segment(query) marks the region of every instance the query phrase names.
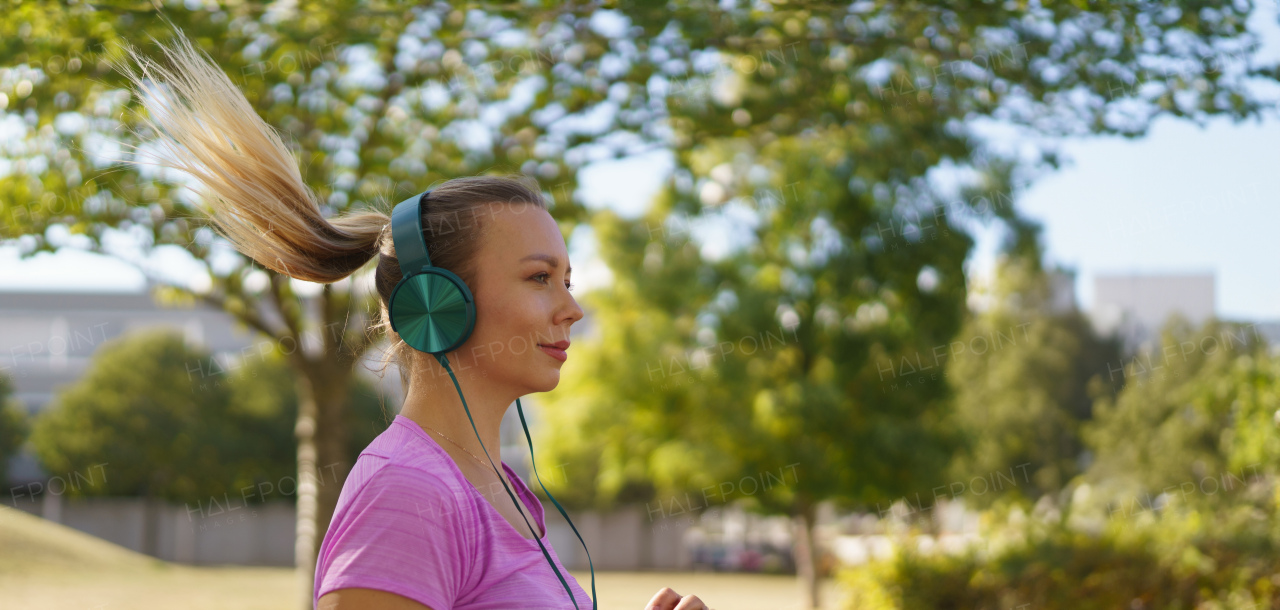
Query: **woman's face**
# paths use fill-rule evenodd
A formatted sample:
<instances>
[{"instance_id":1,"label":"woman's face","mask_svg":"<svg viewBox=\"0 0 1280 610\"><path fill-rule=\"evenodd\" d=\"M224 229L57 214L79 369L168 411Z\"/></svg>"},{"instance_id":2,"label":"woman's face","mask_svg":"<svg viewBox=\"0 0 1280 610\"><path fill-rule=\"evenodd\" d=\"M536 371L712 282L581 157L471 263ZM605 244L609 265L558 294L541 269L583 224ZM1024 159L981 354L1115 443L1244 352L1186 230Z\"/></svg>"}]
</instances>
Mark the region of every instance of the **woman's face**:
<instances>
[{"instance_id":1,"label":"woman's face","mask_svg":"<svg viewBox=\"0 0 1280 610\"><path fill-rule=\"evenodd\" d=\"M477 322L472 334L458 352L485 382L508 386L520 394L551 391L558 384L563 361L555 357L556 353L573 359L573 349L548 351L540 346L569 341L571 325L583 317L583 312L569 291L570 270L566 246L557 224L548 211L529 204L504 205L492 204L493 213L483 219L487 229L478 252L474 276L470 287L476 300Z\"/></svg>"}]
</instances>

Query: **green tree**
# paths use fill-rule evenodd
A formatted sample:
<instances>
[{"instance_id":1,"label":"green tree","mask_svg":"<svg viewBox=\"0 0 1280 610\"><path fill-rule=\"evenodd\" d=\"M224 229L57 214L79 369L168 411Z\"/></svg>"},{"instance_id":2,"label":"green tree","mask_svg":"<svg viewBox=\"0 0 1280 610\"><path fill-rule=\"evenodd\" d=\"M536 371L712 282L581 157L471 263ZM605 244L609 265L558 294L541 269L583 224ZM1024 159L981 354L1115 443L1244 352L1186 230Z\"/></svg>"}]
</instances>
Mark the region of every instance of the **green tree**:
<instances>
[{"instance_id":1,"label":"green tree","mask_svg":"<svg viewBox=\"0 0 1280 610\"><path fill-rule=\"evenodd\" d=\"M131 495L182 502L196 502L259 482L242 466L253 463L252 447L245 445L238 431L243 423L232 411L228 385L197 386L190 377L189 366L209 357L204 350L187 346L180 335L167 331L153 331L135 336L118 338L101 345L84 377L61 391L53 403L36 418L30 440L43 468L52 474L89 473L100 464L104 475L68 491L72 495Z\"/></svg>"},{"instance_id":2,"label":"green tree","mask_svg":"<svg viewBox=\"0 0 1280 610\"><path fill-rule=\"evenodd\" d=\"M962 345L947 362L947 378L955 392L957 422L963 427L968 444L952 465L951 480L966 483L978 478L999 481L1000 488L967 489L962 499L985 505L1005 492L1034 501L1043 495L1057 492L1082 470L1084 446L1079 429L1092 418L1093 397L1114 394L1122 381L1109 373L1108 365L1117 368L1121 359L1118 339L1098 337L1088 319L1071 303L1057 310L1049 276L1042 272L1035 259L1002 258L997 265L988 308L968 320L955 339ZM1006 479L994 474L1008 472L1015 484L1005 490Z\"/></svg>"},{"instance_id":3,"label":"green tree","mask_svg":"<svg viewBox=\"0 0 1280 610\"><path fill-rule=\"evenodd\" d=\"M181 336L171 331L156 331L114 339L98 350L86 375L60 393L54 404L37 418L31 440L45 469L51 473L89 473L97 464L106 464L102 478L70 490L70 495L135 495L195 504L224 494L241 498L244 487L266 483L279 486L280 481L296 474L296 439L293 430L297 417L296 381L292 370L281 354L252 352L252 356L223 369L206 349L189 347ZM350 433L345 457L352 462L376 435L385 430L389 420L376 388L364 380L356 381L348 398L353 406L345 424ZM324 485L335 483L333 464L321 465ZM247 501L266 500L252 495Z\"/></svg>"},{"instance_id":4,"label":"green tree","mask_svg":"<svg viewBox=\"0 0 1280 610\"><path fill-rule=\"evenodd\" d=\"M1228 474L1243 479L1258 475L1262 468L1275 469L1266 459L1274 432L1254 427L1261 423L1275 391L1264 340L1253 325L1210 319L1197 329L1176 315L1165 325L1158 342L1125 356L1124 361L1110 365L1124 378L1124 388L1115 396L1101 396L1095 404L1095 421L1086 426L1085 439L1097 457L1087 476L1100 492L1099 499L1129 504L1169 488L1202 482L1206 476L1221 479ZM1270 428L1274 428L1274 408L1270 409ZM1252 464L1253 470L1240 472Z\"/></svg>"},{"instance_id":5,"label":"green tree","mask_svg":"<svg viewBox=\"0 0 1280 610\"><path fill-rule=\"evenodd\" d=\"M149 511L160 498L205 508L232 497L251 504L269 500L278 491L301 486L284 482L296 473L297 440L294 431L298 405L294 374L279 354L256 352L229 372L219 366L207 350L188 346L180 334L162 329L115 339L99 348L86 375L60 392L54 404L36 418L30 441L45 471L76 482L68 487L68 495L142 496ZM349 445L342 456L350 462L386 425L377 391L365 381L353 383L348 398L355 407L348 414ZM334 464L320 464L318 485L342 487ZM152 548L153 540L147 539L143 548Z\"/></svg>"},{"instance_id":6,"label":"green tree","mask_svg":"<svg viewBox=\"0 0 1280 610\"><path fill-rule=\"evenodd\" d=\"M11 378L6 374L0 372L0 485L7 484L8 462L21 448L26 439L29 432L29 420L25 408L13 395L14 386Z\"/></svg>"},{"instance_id":7,"label":"green tree","mask_svg":"<svg viewBox=\"0 0 1280 610\"><path fill-rule=\"evenodd\" d=\"M962 262L973 241L961 231L940 231L925 245L910 247L847 237L899 222L891 208L848 197L848 168L827 165L829 142L783 139L766 151L789 180L771 187L779 195L768 219L753 228L751 244L720 258L705 259L690 232L666 223L674 193L667 193L644 220L628 221L602 212L593 224L602 255L615 275L612 287L586 296L598 333L575 352L582 363L567 371L547 411L558 442L549 444L547 463L568 462L593 473L596 493L585 500L600 504L643 498L662 517L707 505L742 499L759 512L793 517L797 566L815 600L818 569L813 530L818 502L831 499L849 506L887 505L910 490L936 485L958 440L950 431L947 388L943 382L915 383L900 376L898 362L926 354L958 332L966 290ZM793 196L785 187L802 175L807 178Z\"/></svg>"},{"instance_id":8,"label":"green tree","mask_svg":"<svg viewBox=\"0 0 1280 610\"><path fill-rule=\"evenodd\" d=\"M1230 473L1264 473L1276 480L1280 475L1280 357L1273 355L1254 354L1239 357L1226 378L1220 385L1235 388L1236 392L1232 405L1233 425L1225 441L1228 447L1227 464ZM1280 509L1280 498L1274 498L1275 508Z\"/></svg>"}]
</instances>

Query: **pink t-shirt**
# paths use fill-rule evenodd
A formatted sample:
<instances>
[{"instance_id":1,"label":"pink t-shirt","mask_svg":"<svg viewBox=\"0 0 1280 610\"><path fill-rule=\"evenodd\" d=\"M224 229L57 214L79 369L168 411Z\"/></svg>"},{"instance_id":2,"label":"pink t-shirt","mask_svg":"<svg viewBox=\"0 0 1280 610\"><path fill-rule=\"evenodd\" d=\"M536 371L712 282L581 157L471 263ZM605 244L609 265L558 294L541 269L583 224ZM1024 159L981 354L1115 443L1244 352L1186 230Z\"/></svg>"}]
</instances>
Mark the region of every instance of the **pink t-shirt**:
<instances>
[{"instance_id":1,"label":"pink t-shirt","mask_svg":"<svg viewBox=\"0 0 1280 610\"><path fill-rule=\"evenodd\" d=\"M317 560L314 601L332 590L355 587L383 590L415 600L435 610L534 608L564 610L576 607L534 540L522 537L461 473L449 455L416 422L398 414L390 426L361 453L343 486ZM544 506L504 461L502 467L510 479L512 490L532 512L534 526L545 533ZM593 607L588 594L561 563L545 534L540 539L572 590L579 610ZM511 502L504 489L497 483L486 495Z\"/></svg>"}]
</instances>

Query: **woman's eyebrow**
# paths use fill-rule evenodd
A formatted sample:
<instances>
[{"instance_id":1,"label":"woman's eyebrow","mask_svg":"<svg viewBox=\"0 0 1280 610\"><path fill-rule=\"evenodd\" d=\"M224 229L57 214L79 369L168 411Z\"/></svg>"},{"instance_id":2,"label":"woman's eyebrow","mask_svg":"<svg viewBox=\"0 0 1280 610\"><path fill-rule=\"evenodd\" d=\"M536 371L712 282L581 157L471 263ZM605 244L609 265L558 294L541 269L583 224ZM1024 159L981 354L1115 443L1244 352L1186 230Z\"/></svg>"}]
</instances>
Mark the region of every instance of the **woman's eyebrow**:
<instances>
[{"instance_id":1,"label":"woman's eyebrow","mask_svg":"<svg viewBox=\"0 0 1280 610\"><path fill-rule=\"evenodd\" d=\"M525 256L518 262L523 262L527 260L540 260L549 263L552 268L554 269L558 268L559 260L555 256L547 254L538 253ZM566 265L566 273L570 273L572 269L571 266Z\"/></svg>"}]
</instances>

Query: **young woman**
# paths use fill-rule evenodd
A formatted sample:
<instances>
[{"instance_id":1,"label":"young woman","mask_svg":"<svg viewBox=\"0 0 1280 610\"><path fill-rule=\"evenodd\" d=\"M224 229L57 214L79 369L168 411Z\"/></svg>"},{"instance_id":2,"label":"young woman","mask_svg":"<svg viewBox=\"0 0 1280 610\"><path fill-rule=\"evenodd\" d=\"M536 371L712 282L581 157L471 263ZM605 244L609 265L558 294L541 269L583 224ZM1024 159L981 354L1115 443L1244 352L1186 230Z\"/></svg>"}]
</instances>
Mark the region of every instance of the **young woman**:
<instances>
[{"instance_id":1,"label":"young woman","mask_svg":"<svg viewBox=\"0 0 1280 610\"><path fill-rule=\"evenodd\" d=\"M554 390L567 359L570 329L584 314L569 291L571 272L565 242L535 182L528 178L466 177L443 182L419 200L421 232L432 265L455 272L472 291L476 307L474 332L448 358L473 420L468 418L450 376L433 356L408 347L390 326L387 313L392 291L402 277L388 213L370 209L326 219L287 147L216 65L179 36L175 45L162 47L172 66L162 66L129 50L140 70L120 65L140 92L163 151L154 161L192 174L202 186L216 226L243 253L269 269L306 281L329 283L346 278L377 256L375 283L382 309L376 328L391 338L392 356L408 380L406 400L391 425L362 452L344 484L318 558L313 596L316 606L327 610L438 610L494 608L592 608L590 596L560 563L547 541L542 504L504 462L500 474L486 456L500 460L499 423L512 402L525 394ZM667 587L653 597L646 608L686 610L706 609L696 596L680 596ZM503 489L516 489L517 503ZM540 549L545 545L556 570Z\"/></svg>"}]
</instances>

